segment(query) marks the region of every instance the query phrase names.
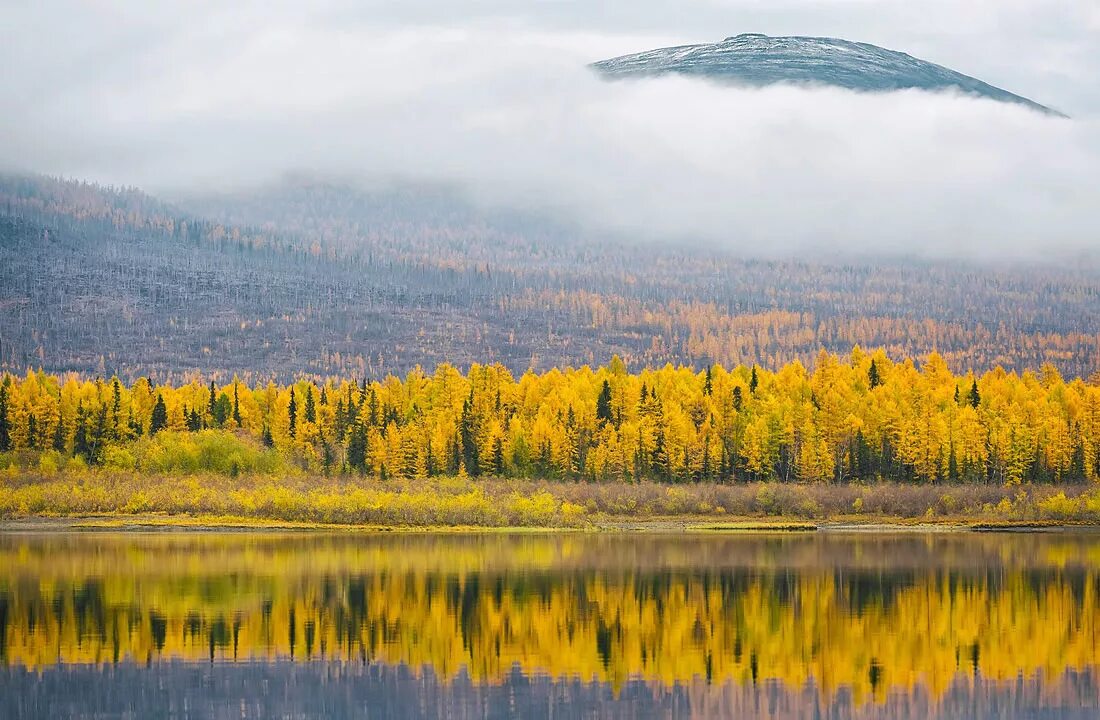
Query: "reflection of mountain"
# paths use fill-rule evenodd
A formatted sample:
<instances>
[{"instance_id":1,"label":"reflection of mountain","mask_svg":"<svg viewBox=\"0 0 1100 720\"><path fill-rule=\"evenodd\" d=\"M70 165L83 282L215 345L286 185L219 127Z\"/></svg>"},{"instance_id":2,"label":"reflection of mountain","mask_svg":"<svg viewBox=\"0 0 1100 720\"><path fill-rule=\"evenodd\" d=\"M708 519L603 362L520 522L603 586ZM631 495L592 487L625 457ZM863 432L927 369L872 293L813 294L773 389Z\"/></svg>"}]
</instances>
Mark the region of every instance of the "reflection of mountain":
<instances>
[{"instance_id":1,"label":"reflection of mountain","mask_svg":"<svg viewBox=\"0 0 1100 720\"><path fill-rule=\"evenodd\" d=\"M496 685L473 684L465 674L442 682L430 668L413 670L406 666L354 662L345 664L271 662L222 665L159 663L149 667L128 663L108 668L81 666L45 669L41 674L20 668L0 668L0 716L14 718L65 718L169 717L174 709L189 708L189 717L234 718L478 718L518 717L533 720L550 717L639 718L679 717L796 720L815 717L867 719L878 718L941 718L953 720L1040 717L1080 720L1096 717L1100 696L1094 671L1071 671L1050 680L1031 678L1008 684L959 674L939 699L919 689L910 694L895 693L879 702L858 703L846 692L825 700L813 685L791 691L774 682L709 684L700 678L666 689L635 679L616 689L604 683L526 675L513 668Z\"/></svg>"},{"instance_id":2,"label":"reflection of mountain","mask_svg":"<svg viewBox=\"0 0 1100 720\"><path fill-rule=\"evenodd\" d=\"M599 538L335 538L286 538L274 542L222 536L173 538L0 538L0 665L45 669L57 664L162 663L169 659L236 664L250 660L332 663L363 662L425 667L448 684L466 675L477 685L509 683L514 664L526 675L599 682L620 690L636 677L663 692L693 682L744 689L779 681L781 697L796 697L808 684L819 688L823 703L883 704L896 692L917 703L924 693L939 703L961 682L992 692L996 682L1014 687L1018 677L1050 678L1100 665L1100 583L1093 560L1099 540L1080 538L909 538L898 544L875 538L840 539L724 538L679 541L680 564L661 559L661 538L649 539L650 560L626 560L615 551L626 545ZM881 572L889 555L924 543L926 555L901 573ZM726 554L738 559L707 566L704 558ZM963 560L967 542L985 565ZM1006 561L987 553L998 545Z\"/></svg>"}]
</instances>

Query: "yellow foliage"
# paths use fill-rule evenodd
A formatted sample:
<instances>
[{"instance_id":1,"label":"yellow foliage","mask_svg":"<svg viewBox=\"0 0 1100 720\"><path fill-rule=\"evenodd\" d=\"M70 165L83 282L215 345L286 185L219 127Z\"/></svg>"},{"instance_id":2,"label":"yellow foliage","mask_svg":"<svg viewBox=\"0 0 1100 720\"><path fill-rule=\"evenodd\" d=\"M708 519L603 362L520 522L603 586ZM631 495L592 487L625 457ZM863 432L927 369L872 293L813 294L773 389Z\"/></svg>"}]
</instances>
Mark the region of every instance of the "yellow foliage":
<instances>
[{"instance_id":1,"label":"yellow foliage","mask_svg":"<svg viewBox=\"0 0 1100 720\"><path fill-rule=\"evenodd\" d=\"M446 365L429 375L420 370L362 385L348 379L300 379L288 385L209 384L198 378L179 385L119 384L116 410L114 382L42 373L4 377L12 447L0 451L0 466L13 473L60 470L78 478L95 468L163 474L360 475L389 480L490 477L576 480L740 483L759 480L822 482L884 479L1008 484L1100 480L1100 387L1077 380L1067 382L1050 369L1020 375L996 368L980 376L953 374L942 356L892 362L881 349L870 353L857 348L845 360L822 351L812 372L795 361L772 372L764 367L710 367L707 372L671 366L628 373L623 366L555 369L514 378L502 365L472 366L466 376ZM212 396L234 398L231 410L210 411ZM679 511L698 512L697 502Z\"/></svg>"}]
</instances>

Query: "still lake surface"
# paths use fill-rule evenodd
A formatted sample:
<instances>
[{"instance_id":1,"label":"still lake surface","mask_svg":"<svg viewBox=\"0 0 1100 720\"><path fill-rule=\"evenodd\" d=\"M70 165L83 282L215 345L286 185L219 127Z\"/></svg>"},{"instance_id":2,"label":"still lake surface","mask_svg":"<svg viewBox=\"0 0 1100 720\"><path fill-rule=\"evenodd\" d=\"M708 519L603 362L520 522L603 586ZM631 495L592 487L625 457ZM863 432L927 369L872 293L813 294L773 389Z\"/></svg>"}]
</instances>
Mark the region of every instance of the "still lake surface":
<instances>
[{"instance_id":1,"label":"still lake surface","mask_svg":"<svg viewBox=\"0 0 1100 720\"><path fill-rule=\"evenodd\" d=\"M1100 718L1100 534L575 534L55 533L0 533L0 718L431 718L710 717L763 718Z\"/></svg>"}]
</instances>

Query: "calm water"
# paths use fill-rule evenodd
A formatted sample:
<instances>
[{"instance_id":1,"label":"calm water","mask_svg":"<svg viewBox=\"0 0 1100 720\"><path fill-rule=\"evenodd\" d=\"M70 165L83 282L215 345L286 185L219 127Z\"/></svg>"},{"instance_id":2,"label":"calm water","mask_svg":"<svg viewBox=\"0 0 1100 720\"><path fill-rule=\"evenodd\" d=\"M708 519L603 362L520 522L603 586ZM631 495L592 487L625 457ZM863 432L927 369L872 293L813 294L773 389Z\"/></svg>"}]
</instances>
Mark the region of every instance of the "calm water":
<instances>
[{"instance_id":1,"label":"calm water","mask_svg":"<svg viewBox=\"0 0 1100 720\"><path fill-rule=\"evenodd\" d=\"M891 535L365 535L174 533L0 534L0 718L115 718L494 717L983 718L1100 718L1100 534Z\"/></svg>"}]
</instances>

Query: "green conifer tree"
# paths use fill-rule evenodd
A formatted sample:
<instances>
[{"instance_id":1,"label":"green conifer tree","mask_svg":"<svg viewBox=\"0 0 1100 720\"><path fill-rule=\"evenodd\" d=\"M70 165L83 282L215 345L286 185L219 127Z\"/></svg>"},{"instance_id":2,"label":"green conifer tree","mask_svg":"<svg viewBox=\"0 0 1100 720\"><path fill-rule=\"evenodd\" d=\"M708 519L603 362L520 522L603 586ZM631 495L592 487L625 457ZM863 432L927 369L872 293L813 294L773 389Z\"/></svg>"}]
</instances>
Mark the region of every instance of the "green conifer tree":
<instances>
[{"instance_id":1,"label":"green conifer tree","mask_svg":"<svg viewBox=\"0 0 1100 720\"><path fill-rule=\"evenodd\" d=\"M288 408L288 433L292 439L296 437L297 405L294 388L291 386Z\"/></svg>"},{"instance_id":2,"label":"green conifer tree","mask_svg":"<svg viewBox=\"0 0 1100 720\"><path fill-rule=\"evenodd\" d=\"M5 452L11 449L11 422L9 412L9 391L8 386L9 380L5 376L3 384L0 388L0 452Z\"/></svg>"},{"instance_id":3,"label":"green conifer tree","mask_svg":"<svg viewBox=\"0 0 1100 720\"><path fill-rule=\"evenodd\" d=\"M151 415L149 433L150 435L154 435L158 432L167 428L168 421L167 414L167 409L162 394L158 393L156 401Z\"/></svg>"}]
</instances>

